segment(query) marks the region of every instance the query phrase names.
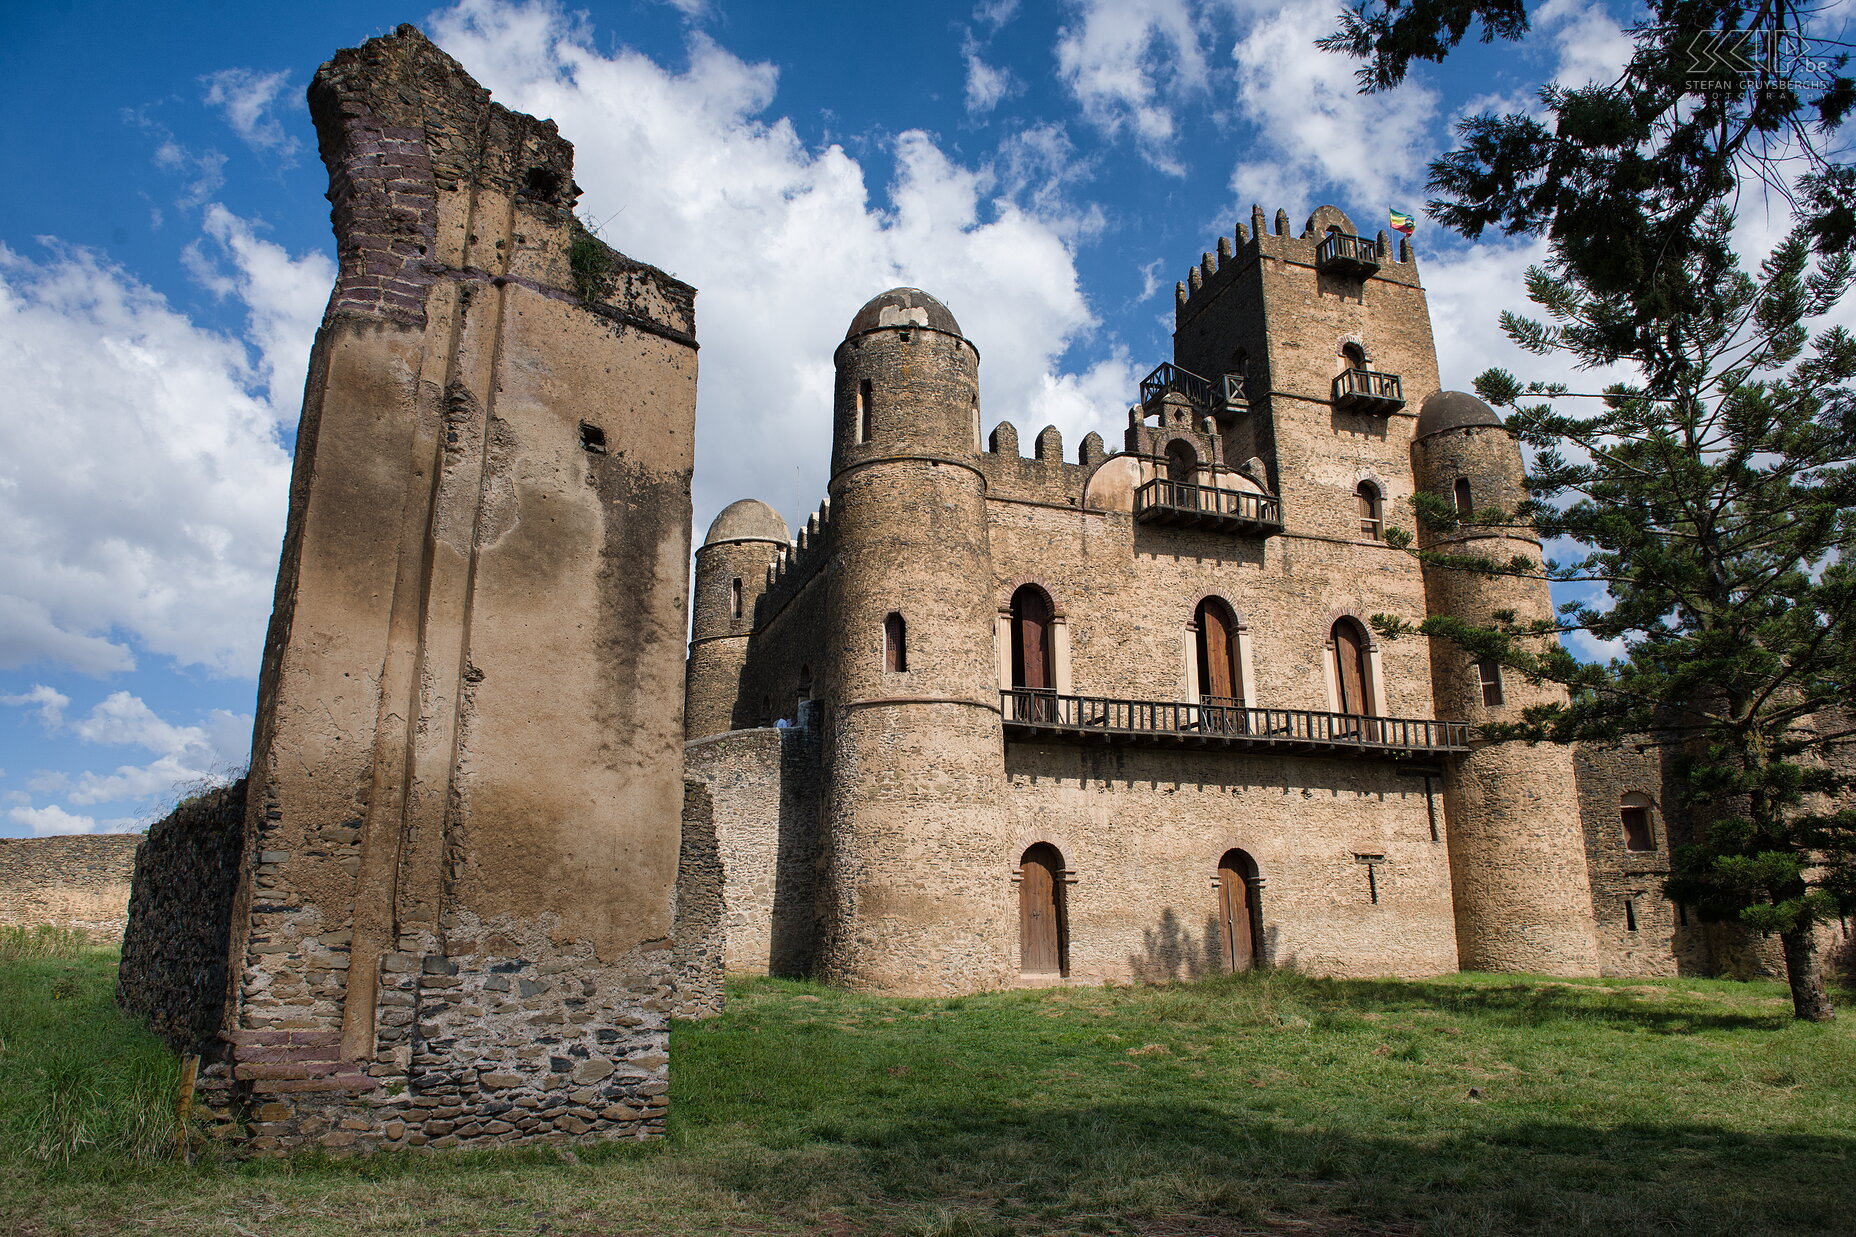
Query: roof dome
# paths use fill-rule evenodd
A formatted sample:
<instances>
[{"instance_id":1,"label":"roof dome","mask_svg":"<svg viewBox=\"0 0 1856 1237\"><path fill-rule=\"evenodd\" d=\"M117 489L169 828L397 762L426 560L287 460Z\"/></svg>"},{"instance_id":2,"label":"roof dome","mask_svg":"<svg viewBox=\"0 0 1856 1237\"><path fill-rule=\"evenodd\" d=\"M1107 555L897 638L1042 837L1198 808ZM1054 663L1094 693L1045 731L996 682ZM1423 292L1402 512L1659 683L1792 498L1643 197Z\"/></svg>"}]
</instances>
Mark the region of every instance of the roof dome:
<instances>
[{"instance_id":1,"label":"roof dome","mask_svg":"<svg viewBox=\"0 0 1856 1237\"><path fill-rule=\"evenodd\" d=\"M920 289L903 287L889 290L871 299L855 315L846 334L846 338L881 327L897 327L920 326L960 335L962 330L950 311L936 298Z\"/></svg>"},{"instance_id":2,"label":"roof dome","mask_svg":"<svg viewBox=\"0 0 1856 1237\"><path fill-rule=\"evenodd\" d=\"M1475 395L1458 391L1440 391L1431 395L1422 402L1414 436L1419 438L1445 430L1476 426L1500 426L1504 423L1491 407Z\"/></svg>"},{"instance_id":3,"label":"roof dome","mask_svg":"<svg viewBox=\"0 0 1856 1237\"><path fill-rule=\"evenodd\" d=\"M728 506L712 522L704 540L705 546L725 541L748 540L763 540L786 544L789 540L789 529L780 514L766 503L751 499L742 499Z\"/></svg>"}]
</instances>

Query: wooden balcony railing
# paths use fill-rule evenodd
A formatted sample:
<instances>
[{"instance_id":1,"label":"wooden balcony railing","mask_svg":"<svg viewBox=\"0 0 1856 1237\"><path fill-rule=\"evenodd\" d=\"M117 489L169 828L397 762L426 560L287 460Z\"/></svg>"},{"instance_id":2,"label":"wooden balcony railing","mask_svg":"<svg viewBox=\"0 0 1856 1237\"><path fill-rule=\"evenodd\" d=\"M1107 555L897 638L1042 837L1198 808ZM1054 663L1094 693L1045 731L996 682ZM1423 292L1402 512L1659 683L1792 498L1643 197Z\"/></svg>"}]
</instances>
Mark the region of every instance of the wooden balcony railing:
<instances>
[{"instance_id":1,"label":"wooden balcony railing","mask_svg":"<svg viewBox=\"0 0 1856 1237\"><path fill-rule=\"evenodd\" d=\"M1376 414L1390 413L1403 407L1402 384L1399 375L1351 367L1335 378L1332 387L1332 402L1336 408Z\"/></svg>"},{"instance_id":2,"label":"wooden balcony railing","mask_svg":"<svg viewBox=\"0 0 1856 1237\"><path fill-rule=\"evenodd\" d=\"M1464 722L1394 718L1196 702L1141 701L1057 694L1043 690L1015 689L1000 692L1005 729L1013 737L1039 737L1309 753L1357 752L1376 755L1443 754L1469 751L1469 724Z\"/></svg>"},{"instance_id":3,"label":"wooden balcony railing","mask_svg":"<svg viewBox=\"0 0 1856 1237\"><path fill-rule=\"evenodd\" d=\"M1328 271L1358 277L1370 276L1380 269L1381 262L1377 241L1362 237L1335 232L1327 235L1317 248L1316 263L1317 271Z\"/></svg>"},{"instance_id":4,"label":"wooden balcony railing","mask_svg":"<svg viewBox=\"0 0 1856 1237\"><path fill-rule=\"evenodd\" d=\"M1136 489L1134 505L1135 518L1144 522L1174 524L1268 533L1280 531L1282 525L1280 503L1277 499L1251 492L1230 490L1165 479L1154 479Z\"/></svg>"}]
</instances>

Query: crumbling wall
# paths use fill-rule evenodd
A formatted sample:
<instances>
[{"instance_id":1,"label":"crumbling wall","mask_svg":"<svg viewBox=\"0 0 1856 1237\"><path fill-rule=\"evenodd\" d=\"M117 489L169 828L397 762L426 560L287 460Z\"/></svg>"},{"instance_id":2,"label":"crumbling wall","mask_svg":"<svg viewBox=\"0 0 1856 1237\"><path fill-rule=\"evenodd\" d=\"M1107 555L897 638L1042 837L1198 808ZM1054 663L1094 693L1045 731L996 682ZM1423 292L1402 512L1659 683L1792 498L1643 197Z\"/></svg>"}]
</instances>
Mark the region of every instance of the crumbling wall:
<instances>
[{"instance_id":1,"label":"crumbling wall","mask_svg":"<svg viewBox=\"0 0 1856 1237\"><path fill-rule=\"evenodd\" d=\"M714 808L708 788L700 780L686 779L674 921L676 968L676 1015L685 1018L709 1018L723 1013L723 870L718 852Z\"/></svg>"},{"instance_id":2,"label":"crumbling wall","mask_svg":"<svg viewBox=\"0 0 1856 1237\"><path fill-rule=\"evenodd\" d=\"M57 926L81 931L98 943L112 943L122 937L128 911L130 879L141 834L95 834L0 840L0 926Z\"/></svg>"},{"instance_id":3,"label":"crumbling wall","mask_svg":"<svg viewBox=\"0 0 1856 1237\"><path fill-rule=\"evenodd\" d=\"M230 947L233 991L208 1087L228 1086L249 1119L252 1149L426 1147L661 1133L667 1094L668 1023L675 997L672 912L682 798L682 649L686 628L695 371L693 288L609 249L575 222L571 147L550 123L507 110L412 26L323 64L308 92L329 185L341 269L310 362L274 610L260 681L245 839Z\"/></svg>"},{"instance_id":4,"label":"crumbling wall","mask_svg":"<svg viewBox=\"0 0 1856 1237\"><path fill-rule=\"evenodd\" d=\"M198 1053L215 1038L227 1000L227 954L231 913L238 873L247 782L243 779L189 798L150 828L135 854L133 889L128 902L129 927L124 936L116 1000L125 1011L142 1018L178 1053Z\"/></svg>"}]
</instances>

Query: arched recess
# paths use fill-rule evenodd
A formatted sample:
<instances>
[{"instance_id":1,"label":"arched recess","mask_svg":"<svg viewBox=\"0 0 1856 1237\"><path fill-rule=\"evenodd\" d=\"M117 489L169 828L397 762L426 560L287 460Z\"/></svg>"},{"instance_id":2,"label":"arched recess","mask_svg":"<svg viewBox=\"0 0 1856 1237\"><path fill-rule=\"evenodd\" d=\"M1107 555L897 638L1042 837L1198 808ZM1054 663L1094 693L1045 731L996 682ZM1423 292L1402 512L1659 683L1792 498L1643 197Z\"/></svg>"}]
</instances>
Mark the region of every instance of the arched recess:
<instances>
[{"instance_id":1,"label":"arched recess","mask_svg":"<svg viewBox=\"0 0 1856 1237\"><path fill-rule=\"evenodd\" d=\"M1056 847L1047 842L1037 842L1024 851L1018 864L1020 960L1020 973L1029 976L1060 976L1068 974L1067 894L1063 857Z\"/></svg>"},{"instance_id":2,"label":"arched recess","mask_svg":"<svg viewBox=\"0 0 1856 1237\"><path fill-rule=\"evenodd\" d=\"M1248 730L1247 717L1242 711L1249 703L1249 675L1242 623L1233 607L1221 597L1207 596L1195 607L1189 651L1192 697L1201 704L1198 724L1207 731L1236 732Z\"/></svg>"},{"instance_id":3,"label":"arched recess","mask_svg":"<svg viewBox=\"0 0 1856 1237\"><path fill-rule=\"evenodd\" d=\"M1340 349L1340 354L1344 364L1344 368L1363 371L1369 369L1369 357L1362 343L1356 340L1350 340L1343 343Z\"/></svg>"},{"instance_id":4,"label":"arched recess","mask_svg":"<svg viewBox=\"0 0 1856 1237\"><path fill-rule=\"evenodd\" d=\"M1260 898L1261 881L1256 863L1246 851L1233 848L1220 857L1216 879L1217 913L1220 929L1223 968L1228 971L1250 970L1263 960L1263 937Z\"/></svg>"},{"instance_id":5,"label":"arched recess","mask_svg":"<svg viewBox=\"0 0 1856 1237\"><path fill-rule=\"evenodd\" d=\"M1195 484L1200 462L1196 448L1188 440L1177 438L1169 442L1165 449L1167 479L1177 485L1188 486Z\"/></svg>"}]
</instances>

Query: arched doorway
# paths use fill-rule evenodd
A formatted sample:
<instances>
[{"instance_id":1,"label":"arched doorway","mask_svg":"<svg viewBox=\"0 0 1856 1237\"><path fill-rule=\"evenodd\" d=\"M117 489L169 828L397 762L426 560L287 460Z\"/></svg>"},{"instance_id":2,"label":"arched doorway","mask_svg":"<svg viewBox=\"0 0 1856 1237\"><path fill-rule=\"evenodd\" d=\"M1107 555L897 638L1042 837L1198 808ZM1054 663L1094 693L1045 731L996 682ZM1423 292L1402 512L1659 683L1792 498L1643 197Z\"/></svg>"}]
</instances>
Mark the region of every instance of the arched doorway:
<instances>
[{"instance_id":1,"label":"arched doorway","mask_svg":"<svg viewBox=\"0 0 1856 1237\"><path fill-rule=\"evenodd\" d=\"M1234 733L1244 730L1244 692L1236 617L1229 605L1220 598L1211 597L1201 601L1195 613L1198 694L1201 705L1201 726L1207 732Z\"/></svg>"},{"instance_id":2,"label":"arched doorway","mask_svg":"<svg viewBox=\"0 0 1856 1237\"><path fill-rule=\"evenodd\" d=\"M1054 610L1049 597L1039 586L1027 584L1016 590L1010 602L1012 686L1021 693L1016 699L1018 716L1024 720L1052 720L1055 715L1055 685L1051 631Z\"/></svg>"},{"instance_id":3,"label":"arched doorway","mask_svg":"<svg viewBox=\"0 0 1856 1237\"><path fill-rule=\"evenodd\" d=\"M1037 843L1026 850L1020 861L1020 923L1021 973L1030 976L1058 976L1067 974L1067 937L1062 876L1064 865L1060 852L1049 843Z\"/></svg>"},{"instance_id":4,"label":"arched doorway","mask_svg":"<svg viewBox=\"0 0 1856 1237\"><path fill-rule=\"evenodd\" d=\"M1180 485L1190 485L1195 482L1199 463L1197 452L1191 444L1183 439L1175 439L1167 445L1165 451L1168 480Z\"/></svg>"},{"instance_id":5,"label":"arched doorway","mask_svg":"<svg viewBox=\"0 0 1856 1237\"><path fill-rule=\"evenodd\" d=\"M1227 971L1249 970L1258 963L1261 923L1255 896L1257 869L1253 860L1243 850L1231 849L1220 859L1218 873L1218 912L1221 929L1222 963Z\"/></svg>"}]
</instances>

